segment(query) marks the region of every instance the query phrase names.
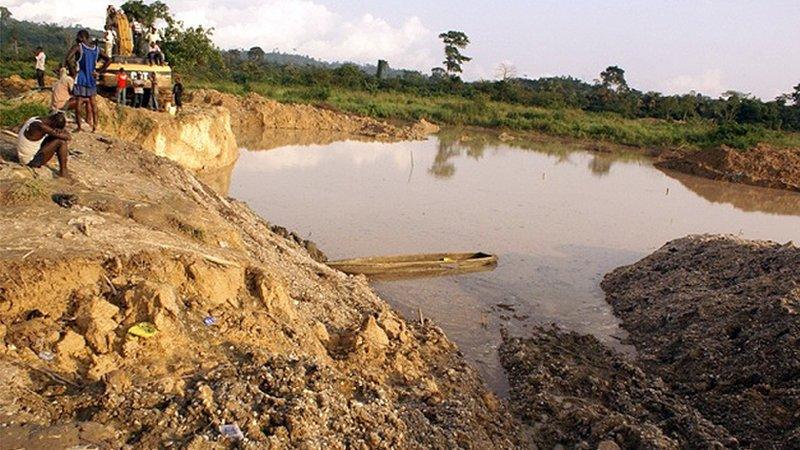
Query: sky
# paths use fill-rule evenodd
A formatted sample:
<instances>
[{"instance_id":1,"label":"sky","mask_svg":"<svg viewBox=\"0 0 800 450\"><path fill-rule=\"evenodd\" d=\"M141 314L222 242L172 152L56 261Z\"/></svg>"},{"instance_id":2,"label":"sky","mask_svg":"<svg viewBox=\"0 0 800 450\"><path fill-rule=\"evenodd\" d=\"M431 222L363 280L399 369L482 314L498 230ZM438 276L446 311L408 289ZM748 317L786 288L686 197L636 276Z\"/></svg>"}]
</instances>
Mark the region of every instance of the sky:
<instances>
[{"instance_id":1,"label":"sky","mask_svg":"<svg viewBox=\"0 0 800 450\"><path fill-rule=\"evenodd\" d=\"M386 58L394 68L410 68L427 72L444 58L438 33L453 29L466 32L472 43L464 53L475 59L465 66L464 79L495 79L501 62L516 67L518 75L530 77L569 75L592 82L606 66L617 65L625 69L630 86L645 91L654 90L672 94L695 91L714 96L728 90L737 90L770 100L800 83L800 0L507 0L501 1L394 0L164 0L176 15L188 25L214 26L216 43L223 48L249 48L258 44L262 49L304 54L324 60L372 63ZM19 19L102 27L105 8L110 0L0 0Z\"/></svg>"}]
</instances>

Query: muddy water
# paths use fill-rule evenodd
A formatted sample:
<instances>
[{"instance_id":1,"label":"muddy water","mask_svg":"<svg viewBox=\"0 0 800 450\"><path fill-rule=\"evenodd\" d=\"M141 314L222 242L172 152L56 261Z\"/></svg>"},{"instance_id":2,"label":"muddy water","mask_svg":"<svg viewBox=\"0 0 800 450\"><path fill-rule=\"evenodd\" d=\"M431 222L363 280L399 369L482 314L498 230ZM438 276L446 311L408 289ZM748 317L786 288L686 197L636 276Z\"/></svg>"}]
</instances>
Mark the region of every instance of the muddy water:
<instances>
[{"instance_id":1,"label":"muddy water","mask_svg":"<svg viewBox=\"0 0 800 450\"><path fill-rule=\"evenodd\" d=\"M286 147L260 152L243 151L232 175L230 195L248 202L260 214L317 242L333 259L373 255L480 250L497 254L501 261L496 271L463 276L373 283L377 291L406 316L414 319L420 313L439 324L498 393L507 389L496 355L501 326L516 334L535 324L553 323L578 332L595 334L602 340L625 350L619 343L624 336L605 301L598 284L604 274L621 265L632 263L674 238L694 233L725 233L783 242L800 239L800 195L717 182L659 171L644 157L587 153L562 144L530 144L518 147L472 131L448 130L428 141L391 144L352 142Z\"/></svg>"}]
</instances>

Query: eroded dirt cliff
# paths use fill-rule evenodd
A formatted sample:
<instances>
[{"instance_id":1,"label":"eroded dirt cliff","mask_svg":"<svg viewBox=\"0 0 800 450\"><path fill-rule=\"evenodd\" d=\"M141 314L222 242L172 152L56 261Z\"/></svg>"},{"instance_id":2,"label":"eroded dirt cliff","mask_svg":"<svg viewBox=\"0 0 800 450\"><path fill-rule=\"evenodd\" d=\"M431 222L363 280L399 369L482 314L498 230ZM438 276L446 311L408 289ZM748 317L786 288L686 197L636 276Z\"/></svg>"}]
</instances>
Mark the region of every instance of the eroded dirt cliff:
<instances>
[{"instance_id":1,"label":"eroded dirt cliff","mask_svg":"<svg viewBox=\"0 0 800 450\"><path fill-rule=\"evenodd\" d=\"M281 145L281 140L276 138L275 130L296 131L304 131L304 139L317 143L314 135L319 135L320 139L327 140L336 135L352 139L365 139L389 141L423 139L430 134L438 132L439 128L435 125L423 120L411 125L396 126L371 118L352 115L304 104L284 104L252 93L242 97L211 90L196 90L188 95L188 103L196 107L222 107L230 111L232 116L232 127L240 145L252 149L268 149Z\"/></svg>"}]
</instances>

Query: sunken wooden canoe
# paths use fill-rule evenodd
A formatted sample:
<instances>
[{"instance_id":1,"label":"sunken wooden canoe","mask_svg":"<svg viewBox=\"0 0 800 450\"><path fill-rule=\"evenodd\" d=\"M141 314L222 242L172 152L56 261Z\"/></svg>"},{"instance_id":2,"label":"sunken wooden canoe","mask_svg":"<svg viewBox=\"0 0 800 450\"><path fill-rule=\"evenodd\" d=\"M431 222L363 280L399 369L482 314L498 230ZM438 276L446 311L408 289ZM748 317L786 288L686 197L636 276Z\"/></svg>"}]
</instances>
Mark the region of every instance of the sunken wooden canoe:
<instances>
[{"instance_id":1,"label":"sunken wooden canoe","mask_svg":"<svg viewBox=\"0 0 800 450\"><path fill-rule=\"evenodd\" d=\"M329 262L327 264L332 267L348 274L361 274L373 277L388 278L400 277L435 276L466 273L493 269L497 265L498 259L495 255L479 252L477 253L449 253L409 255L382 257L359 258Z\"/></svg>"}]
</instances>

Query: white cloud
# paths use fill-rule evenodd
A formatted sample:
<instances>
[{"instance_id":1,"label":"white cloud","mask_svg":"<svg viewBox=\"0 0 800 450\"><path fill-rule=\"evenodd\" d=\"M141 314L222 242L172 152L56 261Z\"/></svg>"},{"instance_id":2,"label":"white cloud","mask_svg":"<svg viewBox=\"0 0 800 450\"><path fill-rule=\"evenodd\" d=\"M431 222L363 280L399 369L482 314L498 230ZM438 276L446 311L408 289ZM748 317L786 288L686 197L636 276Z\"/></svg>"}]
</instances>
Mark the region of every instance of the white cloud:
<instances>
[{"instance_id":1,"label":"white cloud","mask_svg":"<svg viewBox=\"0 0 800 450\"><path fill-rule=\"evenodd\" d=\"M322 4L309 0L265 0L258 2L239 0L216 1L212 0L174 0L167 2L174 14L188 25L201 25L215 28L214 41L223 48L249 48L257 45L268 51L277 48L284 52L305 54L328 61L353 61L363 63L375 63L379 59L387 59L393 68L415 68L426 71L438 62L431 50L438 47L436 34L427 29L418 17L410 17L394 22L367 13L353 19L346 18ZM102 28L107 0L85 0L78 2L59 0L8 0L10 9L15 18L64 24L78 23L95 28Z\"/></svg>"},{"instance_id":2,"label":"white cloud","mask_svg":"<svg viewBox=\"0 0 800 450\"><path fill-rule=\"evenodd\" d=\"M715 97L719 95L726 90L722 71L717 68L712 70L708 70L698 75L682 75L669 80L666 84L665 88L667 94L685 94L691 91L697 92Z\"/></svg>"}]
</instances>

